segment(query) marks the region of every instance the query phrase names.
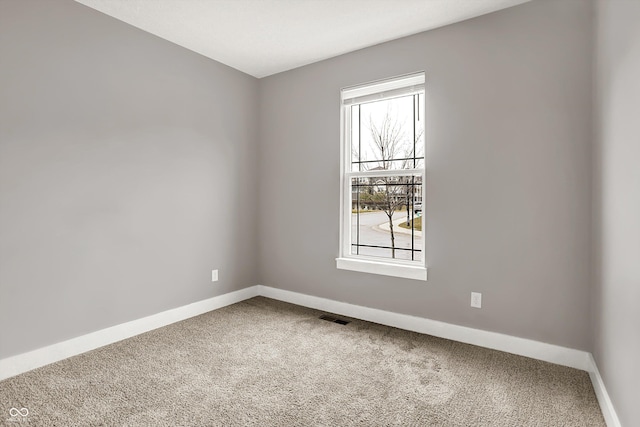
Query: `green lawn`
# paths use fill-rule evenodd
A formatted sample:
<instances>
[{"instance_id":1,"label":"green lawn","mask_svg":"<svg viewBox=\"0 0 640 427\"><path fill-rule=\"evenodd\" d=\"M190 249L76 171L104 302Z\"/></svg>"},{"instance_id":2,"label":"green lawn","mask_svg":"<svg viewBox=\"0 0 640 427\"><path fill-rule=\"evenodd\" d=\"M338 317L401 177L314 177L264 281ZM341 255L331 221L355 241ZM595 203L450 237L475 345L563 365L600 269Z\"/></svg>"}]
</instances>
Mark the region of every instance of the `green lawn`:
<instances>
[{"instance_id":1,"label":"green lawn","mask_svg":"<svg viewBox=\"0 0 640 427\"><path fill-rule=\"evenodd\" d=\"M422 217L418 217L420 218L416 218L410 222L414 222L415 230L420 231L422 230ZM406 229L411 229L411 225L406 225L408 224L404 221L400 223L399 222L399 226Z\"/></svg>"}]
</instances>

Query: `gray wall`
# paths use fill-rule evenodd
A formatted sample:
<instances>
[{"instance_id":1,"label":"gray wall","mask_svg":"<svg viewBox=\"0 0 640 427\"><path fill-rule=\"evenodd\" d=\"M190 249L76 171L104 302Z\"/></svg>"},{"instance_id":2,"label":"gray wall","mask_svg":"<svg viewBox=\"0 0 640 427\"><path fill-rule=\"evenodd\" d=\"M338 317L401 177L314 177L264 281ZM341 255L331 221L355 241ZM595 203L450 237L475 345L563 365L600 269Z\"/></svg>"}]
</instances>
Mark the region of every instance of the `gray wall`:
<instances>
[{"instance_id":1,"label":"gray wall","mask_svg":"<svg viewBox=\"0 0 640 427\"><path fill-rule=\"evenodd\" d=\"M43 1L1 0L0 11L0 358L29 350L258 283L257 268L257 225L252 214L256 207L257 80L69 0ZM220 283L210 282L211 268L220 268Z\"/></svg>"},{"instance_id":2,"label":"gray wall","mask_svg":"<svg viewBox=\"0 0 640 427\"><path fill-rule=\"evenodd\" d=\"M260 83L260 181L261 185L260 246L261 284L376 308L410 314L585 350L589 349L591 201L591 48L592 12L590 2L539 0L425 33L383 44L263 79ZM426 238L429 281L423 282L338 270L335 265L339 242L339 91L341 87L425 69L427 81L427 165ZM470 291L483 292L483 309L470 308Z\"/></svg>"},{"instance_id":3,"label":"gray wall","mask_svg":"<svg viewBox=\"0 0 640 427\"><path fill-rule=\"evenodd\" d=\"M640 300L640 78L640 2L627 0L597 0L596 5L596 56L597 74L596 133L594 149L594 183L595 265L593 301L594 339L593 354L623 427L640 425L640 408L637 403L640 392L640 310L637 305Z\"/></svg>"}]
</instances>

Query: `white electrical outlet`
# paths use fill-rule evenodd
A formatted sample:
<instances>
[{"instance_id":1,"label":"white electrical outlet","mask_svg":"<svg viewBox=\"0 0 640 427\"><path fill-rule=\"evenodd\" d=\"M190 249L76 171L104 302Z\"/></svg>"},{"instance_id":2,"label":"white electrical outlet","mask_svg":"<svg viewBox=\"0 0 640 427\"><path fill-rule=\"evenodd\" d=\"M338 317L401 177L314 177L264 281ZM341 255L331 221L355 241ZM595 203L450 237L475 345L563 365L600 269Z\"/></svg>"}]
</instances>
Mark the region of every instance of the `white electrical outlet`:
<instances>
[{"instance_id":1,"label":"white electrical outlet","mask_svg":"<svg viewBox=\"0 0 640 427\"><path fill-rule=\"evenodd\" d=\"M212 282L214 282L218 281L218 270L216 269L214 270L212 270Z\"/></svg>"},{"instance_id":2,"label":"white electrical outlet","mask_svg":"<svg viewBox=\"0 0 640 427\"><path fill-rule=\"evenodd\" d=\"M472 292L471 295L471 307L477 308L481 308L482 302L482 293Z\"/></svg>"}]
</instances>

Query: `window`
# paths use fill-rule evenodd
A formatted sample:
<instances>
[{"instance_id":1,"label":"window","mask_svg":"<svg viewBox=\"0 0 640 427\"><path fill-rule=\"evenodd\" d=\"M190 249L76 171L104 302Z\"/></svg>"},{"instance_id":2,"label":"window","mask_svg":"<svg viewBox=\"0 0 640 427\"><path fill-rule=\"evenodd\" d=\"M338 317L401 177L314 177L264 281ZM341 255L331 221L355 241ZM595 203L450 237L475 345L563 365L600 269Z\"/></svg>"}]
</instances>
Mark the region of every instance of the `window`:
<instances>
[{"instance_id":1,"label":"window","mask_svg":"<svg viewBox=\"0 0 640 427\"><path fill-rule=\"evenodd\" d=\"M423 207L425 178L424 73L418 73L341 90L341 201L340 254L337 260L337 268L422 280L426 280L425 243L423 237Z\"/></svg>"}]
</instances>

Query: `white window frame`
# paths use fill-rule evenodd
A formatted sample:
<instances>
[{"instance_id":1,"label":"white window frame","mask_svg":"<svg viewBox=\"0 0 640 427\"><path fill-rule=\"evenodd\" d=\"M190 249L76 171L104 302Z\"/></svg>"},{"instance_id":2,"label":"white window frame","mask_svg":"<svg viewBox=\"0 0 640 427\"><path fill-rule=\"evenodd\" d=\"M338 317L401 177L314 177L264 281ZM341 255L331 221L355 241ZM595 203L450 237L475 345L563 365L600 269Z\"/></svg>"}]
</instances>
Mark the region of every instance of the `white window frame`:
<instances>
[{"instance_id":1,"label":"white window frame","mask_svg":"<svg viewBox=\"0 0 640 427\"><path fill-rule=\"evenodd\" d=\"M424 219L426 195L426 130L423 138L425 158L423 168L415 169L351 172L351 105L370 101L396 97L407 94L424 93L425 89L425 72L420 72L341 89L340 122L341 133L340 140L341 145L340 156L340 242L339 255L336 259L336 265L338 269L342 269L418 280L427 280L425 224L423 222L422 247L422 261L410 261L351 254L352 187L351 186L352 178L372 176L412 176L420 175L422 179L422 210Z\"/></svg>"}]
</instances>

